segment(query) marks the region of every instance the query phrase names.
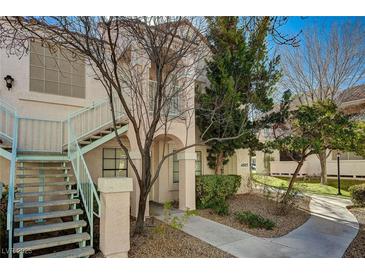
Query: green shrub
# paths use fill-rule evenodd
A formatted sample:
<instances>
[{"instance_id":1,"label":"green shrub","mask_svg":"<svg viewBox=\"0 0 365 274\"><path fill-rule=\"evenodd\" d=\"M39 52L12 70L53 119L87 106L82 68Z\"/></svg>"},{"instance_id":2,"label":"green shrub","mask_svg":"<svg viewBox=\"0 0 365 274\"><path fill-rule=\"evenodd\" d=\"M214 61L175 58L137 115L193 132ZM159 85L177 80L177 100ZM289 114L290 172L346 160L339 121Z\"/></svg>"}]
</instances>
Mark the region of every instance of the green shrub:
<instances>
[{"instance_id":1,"label":"green shrub","mask_svg":"<svg viewBox=\"0 0 365 274\"><path fill-rule=\"evenodd\" d=\"M275 223L269 219L267 219L259 215L255 214L250 211L243 211L241 212L235 212L235 217L240 223L245 224L249 226L249 228L263 228L267 230L271 230L275 227Z\"/></svg>"},{"instance_id":2,"label":"green shrub","mask_svg":"<svg viewBox=\"0 0 365 274\"><path fill-rule=\"evenodd\" d=\"M228 214L229 208L227 201L227 199L236 193L241 183L241 176L235 175L205 175L201 176L196 176L196 190L197 208L210 208L214 210L217 214L224 215Z\"/></svg>"},{"instance_id":3,"label":"green shrub","mask_svg":"<svg viewBox=\"0 0 365 274\"><path fill-rule=\"evenodd\" d=\"M351 197L351 199L355 205L360 206L365 206L365 184L361 184L359 185L355 185L350 187L349 190Z\"/></svg>"}]
</instances>

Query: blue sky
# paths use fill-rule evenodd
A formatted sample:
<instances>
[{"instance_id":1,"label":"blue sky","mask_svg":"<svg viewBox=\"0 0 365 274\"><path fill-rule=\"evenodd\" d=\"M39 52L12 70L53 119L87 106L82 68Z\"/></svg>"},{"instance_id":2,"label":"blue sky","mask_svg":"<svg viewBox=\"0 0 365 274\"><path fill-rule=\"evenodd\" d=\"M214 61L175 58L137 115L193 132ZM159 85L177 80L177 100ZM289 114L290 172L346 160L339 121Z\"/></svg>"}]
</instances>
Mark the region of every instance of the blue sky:
<instances>
[{"instance_id":1,"label":"blue sky","mask_svg":"<svg viewBox=\"0 0 365 274\"><path fill-rule=\"evenodd\" d=\"M332 23L339 22L339 23L349 19L353 20L360 19L364 24L365 26L365 17L345 17L327 16L319 17L310 16L306 17L289 17L287 24L282 27L281 30L289 34L295 34L299 32L307 27L316 26L323 28L328 29Z\"/></svg>"}]
</instances>

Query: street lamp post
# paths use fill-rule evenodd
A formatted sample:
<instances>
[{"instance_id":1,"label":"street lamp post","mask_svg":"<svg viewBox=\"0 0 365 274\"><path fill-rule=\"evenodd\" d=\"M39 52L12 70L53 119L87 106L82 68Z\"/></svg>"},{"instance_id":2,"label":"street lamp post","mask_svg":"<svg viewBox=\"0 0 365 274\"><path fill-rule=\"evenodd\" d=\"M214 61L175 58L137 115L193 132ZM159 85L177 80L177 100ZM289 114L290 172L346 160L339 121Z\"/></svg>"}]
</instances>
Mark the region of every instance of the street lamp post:
<instances>
[{"instance_id":1,"label":"street lamp post","mask_svg":"<svg viewBox=\"0 0 365 274\"><path fill-rule=\"evenodd\" d=\"M338 186L337 184L338 188L338 192L337 195L342 195L341 192L341 186L340 171L340 154L338 151L337 156L337 176Z\"/></svg>"}]
</instances>

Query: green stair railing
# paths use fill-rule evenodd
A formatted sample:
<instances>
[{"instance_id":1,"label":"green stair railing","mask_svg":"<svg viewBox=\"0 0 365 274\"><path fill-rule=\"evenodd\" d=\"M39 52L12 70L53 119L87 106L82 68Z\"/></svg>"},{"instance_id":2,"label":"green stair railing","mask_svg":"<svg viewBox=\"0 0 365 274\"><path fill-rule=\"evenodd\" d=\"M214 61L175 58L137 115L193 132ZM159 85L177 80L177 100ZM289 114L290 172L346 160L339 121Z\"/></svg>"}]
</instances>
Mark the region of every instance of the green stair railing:
<instances>
[{"instance_id":1,"label":"green stair railing","mask_svg":"<svg viewBox=\"0 0 365 274\"><path fill-rule=\"evenodd\" d=\"M81 197L90 226L91 247L93 243L93 216L100 217L100 199L84 158L83 154L78 142L83 138L109 125L112 125L113 118L110 108L109 100L104 100L93 104L92 106L82 109L69 115L68 119L64 120L47 120L19 117L14 108L0 101L0 137L8 142L11 142L12 146L10 170L7 217L7 227L9 238L9 257L12 257L13 237L13 222L14 200L17 151L40 152L62 153L62 148L67 145L68 149L68 157L72 164L77 182L78 193ZM114 108L115 118L119 120L123 118L124 112L120 100L114 100Z\"/></svg>"},{"instance_id":2,"label":"green stair railing","mask_svg":"<svg viewBox=\"0 0 365 274\"><path fill-rule=\"evenodd\" d=\"M89 135L94 132L107 126L112 124L113 119L110 106L109 99L105 99L96 103L95 103L89 107L87 107L70 114L67 121L68 126L66 132L70 126L73 130L73 136L78 140ZM123 110L123 107L119 99L115 98L113 105L115 117L117 120L123 117L125 113ZM71 138L71 142L73 141Z\"/></svg>"},{"instance_id":3,"label":"green stair railing","mask_svg":"<svg viewBox=\"0 0 365 274\"><path fill-rule=\"evenodd\" d=\"M81 149L78 142L82 138L112 123L112 115L110 109L110 105L108 100L104 100L89 107L80 110L69 115L67 122L67 129L66 129L68 136L68 155L74 170L77 183L78 192L82 199L87 217L89 222L90 228L91 246L93 242L93 220L94 216L100 217L100 199L86 163ZM116 119L120 119L123 115L122 107L119 100L115 101L114 108Z\"/></svg>"},{"instance_id":4,"label":"green stair railing","mask_svg":"<svg viewBox=\"0 0 365 274\"><path fill-rule=\"evenodd\" d=\"M93 246L93 233L94 215L100 218L100 199L93 181L88 169L84 158L77 140L75 136L71 127L69 127L70 140L74 140L68 144L68 151L69 157L73 167L77 183L77 188L83 202L84 207L86 215L87 216L90 228L90 245ZM96 208L94 208L94 203L96 203Z\"/></svg>"},{"instance_id":5,"label":"green stair railing","mask_svg":"<svg viewBox=\"0 0 365 274\"><path fill-rule=\"evenodd\" d=\"M5 103L0 101L0 120L5 122L0 124L0 136L8 141L12 143L11 150L12 148L10 163L10 172L8 190L7 216L8 245L8 257L11 258L13 251L13 223L14 201L15 183L16 161L17 152L18 134L18 118L17 113L14 108L10 106Z\"/></svg>"}]
</instances>

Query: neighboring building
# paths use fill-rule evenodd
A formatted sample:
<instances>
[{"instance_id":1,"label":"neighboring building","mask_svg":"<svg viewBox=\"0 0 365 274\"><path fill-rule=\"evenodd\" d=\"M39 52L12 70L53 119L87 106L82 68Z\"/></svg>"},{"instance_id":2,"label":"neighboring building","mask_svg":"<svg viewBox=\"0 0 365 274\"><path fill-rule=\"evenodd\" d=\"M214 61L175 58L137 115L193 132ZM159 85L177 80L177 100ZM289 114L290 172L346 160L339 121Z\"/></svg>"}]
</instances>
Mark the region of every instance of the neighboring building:
<instances>
[{"instance_id":1,"label":"neighboring building","mask_svg":"<svg viewBox=\"0 0 365 274\"><path fill-rule=\"evenodd\" d=\"M0 77L12 76L13 81L11 88L6 87L5 80L0 86L0 182L7 184L14 182L16 188L14 208L14 223L10 221L9 225L14 227L14 249L21 254L24 247L39 249L73 243L79 243L82 248L74 253L78 256L87 256L93 253L92 248L88 248L93 236L82 232L87 223L80 219L82 212L76 204L82 203L88 221L92 227L94 204L99 199L94 185L100 177L135 177L123 151L115 140L115 134L112 129L112 119L104 88L93 76L92 69L80 61L70 65L60 53L56 56L36 42L32 42L29 53L20 59L16 56L8 56L4 50L0 50ZM173 200L179 201L180 209L195 209L195 175L212 174L213 170L208 167L206 159L206 147L202 146L184 151L168 159L161 168L160 175L149 196L150 201L162 203ZM165 151L171 152L185 144L186 130L189 134L188 144L195 143L196 139L195 117L187 130L184 124L176 120L169 129ZM140 158L133 132L123 114L118 117L118 133L129 152L136 166L140 166ZM226 174L249 175L249 164L248 153L241 152L234 155L225 169ZM75 228L76 233L62 240L57 237L43 245L27 239L27 235ZM72 222L63 222L59 225L46 223L39 231L32 232L24 226L26 221L53 219L57 217L72 217ZM151 153L153 169L156 169L164 149L163 132L156 135ZM134 179L134 190L131 196L131 215L137 216L139 190L138 185ZM147 95L153 87L152 73L146 73L145 88ZM194 88L190 88L190 93L194 99ZM121 105L116 106L123 113Z\"/></svg>"},{"instance_id":2,"label":"neighboring building","mask_svg":"<svg viewBox=\"0 0 365 274\"><path fill-rule=\"evenodd\" d=\"M297 162L293 161L291 157L284 152L274 151L271 155L263 152L256 152L257 173L262 174L269 174L275 176L291 176L297 166ZM341 101L340 108L346 113L354 115L356 119L364 119L365 107L365 85L360 85L343 92L340 99ZM340 152L340 173L342 178L361 179L365 179L365 159L352 152ZM320 176L320 163L318 157L315 155L311 155L304 163L298 176ZM327 160L327 174L328 178L337 178L337 151L332 151Z\"/></svg>"}]
</instances>

